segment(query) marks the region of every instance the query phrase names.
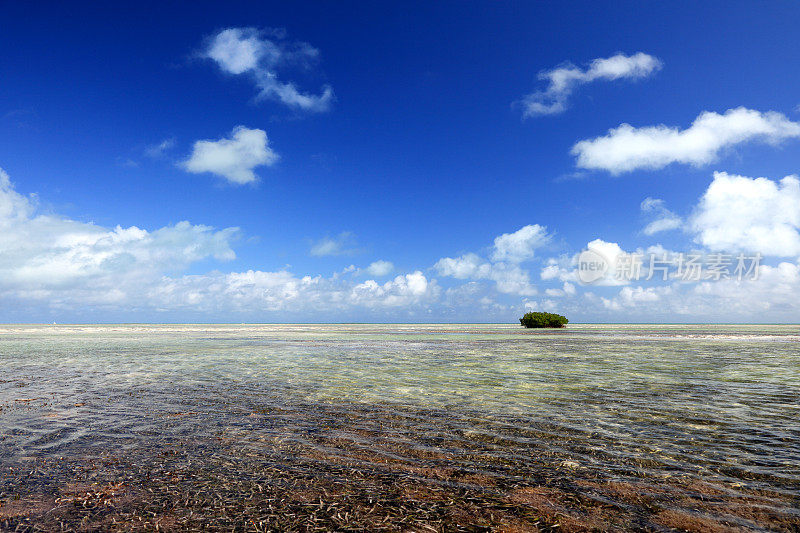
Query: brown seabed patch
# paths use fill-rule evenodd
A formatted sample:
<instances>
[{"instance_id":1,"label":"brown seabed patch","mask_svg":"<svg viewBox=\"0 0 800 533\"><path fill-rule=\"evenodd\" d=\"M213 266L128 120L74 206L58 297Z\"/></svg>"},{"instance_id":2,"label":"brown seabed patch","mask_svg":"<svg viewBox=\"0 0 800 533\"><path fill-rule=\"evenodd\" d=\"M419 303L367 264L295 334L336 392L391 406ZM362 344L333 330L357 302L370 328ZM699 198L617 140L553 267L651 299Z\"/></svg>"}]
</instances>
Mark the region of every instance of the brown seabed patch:
<instances>
[{"instance_id":1,"label":"brown seabed patch","mask_svg":"<svg viewBox=\"0 0 800 533\"><path fill-rule=\"evenodd\" d=\"M567 472L557 467L529 471L523 476L507 476L508 470L476 469L450 453L394 444L368 449L346 439L320 439L317 443L278 442L242 445L233 439L216 439L188 441L132 452L128 457L107 456L99 460L27 461L25 468L0 476L0 530L163 531L235 530L246 531L510 531L699 531L713 533L753 529L757 526L782 531L800 531L800 519L780 508L792 503L780 495L732 490L698 481L643 480L628 482L589 478L591 471ZM38 482L25 477L35 470Z\"/></svg>"}]
</instances>

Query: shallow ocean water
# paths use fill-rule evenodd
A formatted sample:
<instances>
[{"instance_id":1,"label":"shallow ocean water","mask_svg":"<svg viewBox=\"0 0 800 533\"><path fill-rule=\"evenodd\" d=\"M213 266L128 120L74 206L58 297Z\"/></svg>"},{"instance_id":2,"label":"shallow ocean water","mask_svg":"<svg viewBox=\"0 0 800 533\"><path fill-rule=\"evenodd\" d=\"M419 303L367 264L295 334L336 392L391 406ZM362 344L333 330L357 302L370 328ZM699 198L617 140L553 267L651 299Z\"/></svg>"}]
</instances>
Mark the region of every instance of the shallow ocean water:
<instances>
[{"instance_id":1,"label":"shallow ocean water","mask_svg":"<svg viewBox=\"0 0 800 533\"><path fill-rule=\"evenodd\" d=\"M350 476L395 475L378 491L407 480L463 495L471 491L535 510L540 523L517 509L514 513L435 519L444 507L408 522L386 521L387 525L450 529L453 524L486 527L630 528L635 529L730 527L793 530L800 525L800 327L777 325L572 325L562 330L526 330L514 325L7 325L0 328L0 527L5 503L7 526L47 523L39 507L11 502L62 502L77 478L75 465L112 458L121 462L82 477L83 483L107 483L175 448L182 459L169 467L184 472L229 468L227 480L269 467L304 476L349 484ZM136 504L127 500L96 509L93 520ZM34 463L37 474L26 481L20 472ZM141 491L149 481L127 479L130 486ZM226 467L218 461L221 456L237 458ZM346 463L351 474L332 473ZM69 507L58 507L69 521Z\"/></svg>"}]
</instances>

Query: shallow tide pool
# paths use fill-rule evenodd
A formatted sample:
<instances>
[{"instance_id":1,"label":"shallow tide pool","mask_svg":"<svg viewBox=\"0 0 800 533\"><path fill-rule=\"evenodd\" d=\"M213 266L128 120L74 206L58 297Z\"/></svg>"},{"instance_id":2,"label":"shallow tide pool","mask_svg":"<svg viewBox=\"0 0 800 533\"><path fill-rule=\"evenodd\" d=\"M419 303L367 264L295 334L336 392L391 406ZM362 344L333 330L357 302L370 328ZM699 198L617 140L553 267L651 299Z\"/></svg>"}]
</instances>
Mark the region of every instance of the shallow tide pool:
<instances>
[{"instance_id":1,"label":"shallow tide pool","mask_svg":"<svg viewBox=\"0 0 800 533\"><path fill-rule=\"evenodd\" d=\"M0 325L0 528L167 529L286 529L581 530L585 529L798 530L800 518L800 327L779 325L573 325L561 330L527 330L511 325L386 325Z\"/></svg>"}]
</instances>

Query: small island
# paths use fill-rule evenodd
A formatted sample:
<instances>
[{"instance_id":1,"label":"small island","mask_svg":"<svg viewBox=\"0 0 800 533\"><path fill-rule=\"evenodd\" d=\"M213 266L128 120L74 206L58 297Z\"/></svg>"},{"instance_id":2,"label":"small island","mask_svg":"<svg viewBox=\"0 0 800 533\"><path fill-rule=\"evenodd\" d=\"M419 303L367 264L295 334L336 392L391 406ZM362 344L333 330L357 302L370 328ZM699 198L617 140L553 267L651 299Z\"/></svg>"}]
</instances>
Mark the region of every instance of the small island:
<instances>
[{"instance_id":1,"label":"small island","mask_svg":"<svg viewBox=\"0 0 800 533\"><path fill-rule=\"evenodd\" d=\"M522 325L527 328L563 328L569 321L567 318L561 315L547 312L529 312L519 319L521 324Z\"/></svg>"}]
</instances>

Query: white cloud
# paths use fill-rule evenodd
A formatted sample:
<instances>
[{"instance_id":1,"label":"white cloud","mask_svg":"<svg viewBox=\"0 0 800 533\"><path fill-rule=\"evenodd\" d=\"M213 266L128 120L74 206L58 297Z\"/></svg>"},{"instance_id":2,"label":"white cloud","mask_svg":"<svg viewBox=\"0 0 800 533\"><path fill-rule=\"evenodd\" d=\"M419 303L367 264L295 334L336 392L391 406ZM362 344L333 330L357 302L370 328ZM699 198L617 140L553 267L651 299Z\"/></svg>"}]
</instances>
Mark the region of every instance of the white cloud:
<instances>
[{"instance_id":1,"label":"white cloud","mask_svg":"<svg viewBox=\"0 0 800 533\"><path fill-rule=\"evenodd\" d=\"M434 266L440 275L460 279L480 280L485 279L495 282L498 292L525 296L537 294L536 288L530 283L529 274L517 265L503 262L491 263L472 253L468 253L455 258L446 257L439 260Z\"/></svg>"},{"instance_id":2,"label":"white cloud","mask_svg":"<svg viewBox=\"0 0 800 533\"><path fill-rule=\"evenodd\" d=\"M568 296L572 296L576 294L576 289L574 285L568 282L565 282L562 288L563 292Z\"/></svg>"},{"instance_id":3,"label":"white cloud","mask_svg":"<svg viewBox=\"0 0 800 533\"><path fill-rule=\"evenodd\" d=\"M239 184L252 183L258 179L253 170L259 166L268 166L277 161L278 156L269 146L266 132L259 129L249 129L243 126L238 126L232 130L231 138L224 138L216 141L210 140L200 140L195 142L192 153L189 158L182 163L184 169L192 173L200 173L209 172L224 178L232 183Z\"/></svg>"},{"instance_id":4,"label":"white cloud","mask_svg":"<svg viewBox=\"0 0 800 533\"><path fill-rule=\"evenodd\" d=\"M0 167L0 227L7 228L17 223L25 221L32 215L36 208L36 197L26 198L15 191L8 174Z\"/></svg>"},{"instance_id":5,"label":"white cloud","mask_svg":"<svg viewBox=\"0 0 800 533\"><path fill-rule=\"evenodd\" d=\"M326 237L312 244L310 251L310 255L317 256L348 255L353 254L358 252L356 245L355 235L351 232L345 231L334 237Z\"/></svg>"},{"instance_id":6,"label":"white cloud","mask_svg":"<svg viewBox=\"0 0 800 533\"><path fill-rule=\"evenodd\" d=\"M563 261L555 258L550 258L547 265L542 268L540 275L541 279L546 281L564 278L568 268L563 266Z\"/></svg>"},{"instance_id":7,"label":"white cloud","mask_svg":"<svg viewBox=\"0 0 800 533\"><path fill-rule=\"evenodd\" d=\"M661 300L663 296L672 292L672 287L649 287L645 288L640 286L635 287L623 287L616 298L612 299L602 299L604 304L607 308L617 310L623 307L635 307L640 304L645 304L657 302Z\"/></svg>"},{"instance_id":8,"label":"white cloud","mask_svg":"<svg viewBox=\"0 0 800 533\"><path fill-rule=\"evenodd\" d=\"M353 287L350 296L351 300L362 305L393 307L408 305L421 299L434 294L438 295L438 287L432 285L420 270L409 274L397 276L394 280L385 283L381 285L373 280L368 280Z\"/></svg>"},{"instance_id":9,"label":"white cloud","mask_svg":"<svg viewBox=\"0 0 800 533\"><path fill-rule=\"evenodd\" d=\"M543 246L548 243L551 237L548 235L545 227L536 224L534 225L527 225L513 233L502 234L494 239L494 249L492 256L492 261L507 261L513 263L519 263L533 258L535 250Z\"/></svg>"},{"instance_id":10,"label":"white cloud","mask_svg":"<svg viewBox=\"0 0 800 533\"><path fill-rule=\"evenodd\" d=\"M624 268L623 263L630 262L633 269L637 261L641 262L637 256L624 251L618 243L608 242L599 238L587 243L587 249L598 253L607 260L608 268L604 277L593 283L596 285L621 285L629 283L624 277L618 276L618 272Z\"/></svg>"},{"instance_id":11,"label":"white cloud","mask_svg":"<svg viewBox=\"0 0 800 533\"><path fill-rule=\"evenodd\" d=\"M457 279L483 279L488 278L491 271L491 265L483 260L474 253L470 253L454 258L446 257L439 260L433 267L439 271L440 275L453 277Z\"/></svg>"},{"instance_id":12,"label":"white cloud","mask_svg":"<svg viewBox=\"0 0 800 533\"><path fill-rule=\"evenodd\" d=\"M592 61L588 68L582 69L572 65L568 65L540 73L538 79L549 82L547 89L529 94L523 98L522 103L525 117L562 113L567 107L567 99L578 86L599 80L615 80L625 78L631 79L644 78L649 76L661 68L661 63L656 57L640 52L630 56L620 54L607 58L598 58Z\"/></svg>"},{"instance_id":13,"label":"white cloud","mask_svg":"<svg viewBox=\"0 0 800 533\"><path fill-rule=\"evenodd\" d=\"M380 277L386 276L394 270L394 266L391 262L383 260L379 260L372 263L366 268L366 272L371 276Z\"/></svg>"},{"instance_id":14,"label":"white cloud","mask_svg":"<svg viewBox=\"0 0 800 533\"><path fill-rule=\"evenodd\" d=\"M118 226L111 229L54 215L38 214L35 202L15 191L6 173L0 170L0 294L35 294L56 300L63 295L83 291L91 294L91 298L103 300L136 288L139 284L159 279L164 273L179 271L200 260L213 257L219 260L230 260L236 258L231 246L238 233L237 227L216 231L211 227L183 222L150 231L133 226L126 228Z\"/></svg>"},{"instance_id":15,"label":"white cloud","mask_svg":"<svg viewBox=\"0 0 800 533\"><path fill-rule=\"evenodd\" d=\"M758 141L774 144L786 139L800 137L800 123L793 122L781 113L773 112L763 113L741 107L720 114L713 112L703 112L697 117L689 128L683 130L662 125L638 128L625 124L610 130L607 135L576 143L570 152L577 157L577 166L581 168L606 170L615 175L639 169L660 169L674 162L702 166L715 161L722 150L747 142Z\"/></svg>"},{"instance_id":16,"label":"white cloud","mask_svg":"<svg viewBox=\"0 0 800 533\"><path fill-rule=\"evenodd\" d=\"M384 283L369 280L359 283L340 276L297 276L285 270L271 272L254 270L227 273L217 272L187 275L182 272L199 261L212 258L221 261L235 259L232 243L238 238L238 227L220 230L184 222L150 231L135 226L107 228L54 215L39 214L35 199L16 192L6 173L0 168L0 304L5 320L18 320L22 309L38 309L37 317L48 316L40 313L63 312L68 316L91 311L94 319L109 320L108 312L133 313L134 318L161 313L180 313L174 316L225 319L232 315L260 319L270 312L281 313L269 316L285 320L288 312L299 318L330 319L329 310L347 314L359 310L381 316L401 317L396 313L423 313L428 305L438 302L440 290L436 280L428 279L420 270L400 275ZM387 262L376 261L374 269L387 273Z\"/></svg>"},{"instance_id":17,"label":"white cloud","mask_svg":"<svg viewBox=\"0 0 800 533\"><path fill-rule=\"evenodd\" d=\"M232 313L276 312L309 313L336 311L350 311L354 308L379 310L383 309L418 306L433 302L438 298L440 290L435 281L429 280L419 271L399 276L392 280L382 284L369 280L356 284L335 278L305 276L299 277L287 271L266 272L250 271L225 274L220 273L164 279L147 293L147 299L166 309L188 309L194 312L212 312L222 309Z\"/></svg>"},{"instance_id":18,"label":"white cloud","mask_svg":"<svg viewBox=\"0 0 800 533\"><path fill-rule=\"evenodd\" d=\"M562 288L549 288L545 290L545 295L551 297L555 297L574 296L577 292L574 284L568 282L564 282Z\"/></svg>"},{"instance_id":19,"label":"white cloud","mask_svg":"<svg viewBox=\"0 0 800 533\"><path fill-rule=\"evenodd\" d=\"M294 83L278 80L277 68L294 64L306 67L319 56L319 51L306 43L284 41L281 35L275 32L268 38L265 32L260 32L254 28L228 28L217 33L210 41L202 56L214 61L224 72L234 75L246 74L251 76L259 89L259 97L275 99L290 107L310 111L319 112L328 110L334 98L332 89L328 86L323 87L321 94L312 94L301 92Z\"/></svg>"},{"instance_id":20,"label":"white cloud","mask_svg":"<svg viewBox=\"0 0 800 533\"><path fill-rule=\"evenodd\" d=\"M733 321L778 322L795 322L800 308L800 264L791 262L782 262L774 266L762 265L757 280L750 279L739 281L733 278L719 281L708 281L695 284L675 284L651 287L623 287L619 293L608 298L585 295L583 303L586 310L593 313L599 313L600 309L594 308L594 303L610 312L608 316L619 320L623 319L640 320L644 317L648 320L719 322Z\"/></svg>"},{"instance_id":21,"label":"white cloud","mask_svg":"<svg viewBox=\"0 0 800 533\"><path fill-rule=\"evenodd\" d=\"M605 259L607 269L602 277L591 283L597 286L610 286L626 285L631 282L625 275L632 278L632 274L637 268L641 270L643 250L638 250L634 253L625 252L617 243L605 241L599 238L587 243L586 249L595 252ZM558 258L552 258L548 259L540 274L541 279L547 281L556 279L569 284L580 282L577 273L578 259L581 254L575 254L571 256L565 255ZM574 285L570 290L574 295ZM655 251L655 248L647 251Z\"/></svg>"},{"instance_id":22,"label":"white cloud","mask_svg":"<svg viewBox=\"0 0 800 533\"><path fill-rule=\"evenodd\" d=\"M729 279L718 282L705 282L693 287L688 299L691 307L684 310L689 313L722 311L729 316L751 317L749 319L767 320L779 318L785 321L796 322L800 306L800 265L796 262L782 262L774 266L764 265L760 266L758 279L740 281Z\"/></svg>"},{"instance_id":23,"label":"white cloud","mask_svg":"<svg viewBox=\"0 0 800 533\"><path fill-rule=\"evenodd\" d=\"M644 235L652 235L659 232L672 230L682 227L683 223L682 219L677 215L666 208L663 200L648 197L641 203L640 207L642 211L653 219L647 224L643 230Z\"/></svg>"},{"instance_id":24,"label":"white cloud","mask_svg":"<svg viewBox=\"0 0 800 533\"><path fill-rule=\"evenodd\" d=\"M549 242L551 238L544 227L536 224L524 226L515 232L503 234L495 238L490 260L486 260L473 253L468 253L455 258L449 257L442 258L433 266L441 275L458 279L485 280L493 281L498 292L523 296L537 295L537 288L531 283L528 271L522 269L518 264L533 259L536 250Z\"/></svg>"},{"instance_id":25,"label":"white cloud","mask_svg":"<svg viewBox=\"0 0 800 533\"><path fill-rule=\"evenodd\" d=\"M163 277L159 282L147 286L143 294L126 294L114 304L152 306L167 310L206 314L223 311L226 316L266 316L259 313L269 313L282 320L320 316L328 319L332 311L343 317L359 309L372 317L386 316L396 318L415 312L417 316L427 316L427 309L433 309L437 316L446 316L449 309L466 310L474 320L476 307L482 313L511 321L519 316L521 302L511 306L494 305L479 283L472 282L446 290L442 300L442 291L435 279L429 279L419 271L399 276L385 283L369 280L359 283L328 277L297 276L287 271L268 272L248 271L225 274L215 272L198 276ZM579 314L613 320L732 321L793 321L800 309L800 264L785 262L774 266L762 266L758 280L728 280L695 284L678 283L656 286L623 286L613 295L597 296L592 293L572 294L575 298L565 299L568 289L550 291L541 302L528 301L528 307L565 313L571 318Z\"/></svg>"},{"instance_id":26,"label":"white cloud","mask_svg":"<svg viewBox=\"0 0 800 533\"><path fill-rule=\"evenodd\" d=\"M232 74L240 74L257 69L262 58L269 55L274 62L279 53L270 41L262 41L255 30L247 28L230 28L219 32L212 40L206 52L207 57L217 62L221 69Z\"/></svg>"},{"instance_id":27,"label":"white cloud","mask_svg":"<svg viewBox=\"0 0 800 533\"><path fill-rule=\"evenodd\" d=\"M759 252L765 255L780 256L800 256L800 179L796 176L788 176L777 182L764 178L750 178L716 171L713 181L702 197L690 221L690 228L696 235L695 241L714 251L736 251Z\"/></svg>"},{"instance_id":28,"label":"white cloud","mask_svg":"<svg viewBox=\"0 0 800 533\"><path fill-rule=\"evenodd\" d=\"M352 266L326 277L295 274L289 270L229 272L185 273L200 261L235 259L233 247L239 233L238 228L217 229L183 222L152 230L135 227L105 227L39 211L35 197L21 195L14 189L7 174L0 169L0 318L8 321L31 320L173 320L277 321L338 320L494 320L511 323L525 305L593 320L792 321L800 314L800 266L796 260L762 266L758 279L688 282L675 280L607 287L616 284L604 279L590 292L576 286L574 256L566 255L549 260L541 276L552 281L539 302L521 299L536 294L528 272L510 261L494 261L472 254L440 259L434 268L442 276L468 281L462 285L442 289L438 280L416 269L381 281L354 276ZM769 234L781 235L787 227L790 231L789 243L797 244L797 215L800 181L793 176L777 182L719 174L695 213L714 213L726 205L735 213L741 197L755 199L752 214L742 207L745 218ZM597 238L586 246L610 259L624 252L618 244ZM388 269L382 260L363 270L376 278ZM635 252L668 253L661 246ZM746 234L727 238L737 242L749 242ZM721 220L713 215L704 230L713 227ZM772 219L760 208L773 205Z\"/></svg>"},{"instance_id":29,"label":"white cloud","mask_svg":"<svg viewBox=\"0 0 800 533\"><path fill-rule=\"evenodd\" d=\"M151 145L145 147L144 153L147 157L154 158L159 158L165 155L165 153L172 149L176 145L176 140L173 138L167 138L157 144Z\"/></svg>"}]
</instances>

